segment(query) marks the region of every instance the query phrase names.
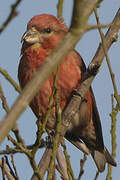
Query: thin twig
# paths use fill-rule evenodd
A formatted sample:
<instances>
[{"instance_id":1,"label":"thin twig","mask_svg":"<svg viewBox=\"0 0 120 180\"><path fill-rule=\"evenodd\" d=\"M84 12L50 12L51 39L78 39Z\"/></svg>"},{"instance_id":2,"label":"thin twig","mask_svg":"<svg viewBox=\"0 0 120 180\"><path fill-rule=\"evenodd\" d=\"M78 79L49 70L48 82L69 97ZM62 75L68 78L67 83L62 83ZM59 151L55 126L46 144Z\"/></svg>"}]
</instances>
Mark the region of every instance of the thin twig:
<instances>
[{"instance_id":1,"label":"thin twig","mask_svg":"<svg viewBox=\"0 0 120 180\"><path fill-rule=\"evenodd\" d=\"M6 176L8 180L15 180L15 179L11 174L9 170L7 165L6 164L4 160L4 168ZM2 169L2 160L0 158L0 166Z\"/></svg>"},{"instance_id":2,"label":"thin twig","mask_svg":"<svg viewBox=\"0 0 120 180\"><path fill-rule=\"evenodd\" d=\"M114 95L117 102L120 108L120 97L118 93L117 86L115 80L115 76L113 72L112 73L112 69L109 57L108 57L106 45L105 41L105 37L100 27L98 28L102 43L103 49L105 56L108 67L110 74L114 90ZM94 7L94 12L98 26L100 26L100 21L97 13L97 9L95 8ZM116 39L117 40L118 35L116 34L118 33L114 34L115 39L114 40ZM115 24L117 27L117 22ZM120 27L120 24L119 25Z\"/></svg>"},{"instance_id":3,"label":"thin twig","mask_svg":"<svg viewBox=\"0 0 120 180\"><path fill-rule=\"evenodd\" d=\"M69 180L72 180L70 179L75 180L74 172L73 172L70 161L70 156L68 154L64 140L63 140L61 145L62 145L64 152L63 150L65 158L66 159L67 169L68 174L69 178Z\"/></svg>"},{"instance_id":4,"label":"thin twig","mask_svg":"<svg viewBox=\"0 0 120 180\"><path fill-rule=\"evenodd\" d=\"M80 180L84 173L84 166L87 159L87 157L85 153L83 159L80 160L80 172L78 178L78 180Z\"/></svg>"},{"instance_id":5,"label":"thin twig","mask_svg":"<svg viewBox=\"0 0 120 180\"><path fill-rule=\"evenodd\" d=\"M44 176L45 174L47 169L48 169L49 166L52 153L52 149L50 148L46 148L46 149L38 165L39 171L41 172L41 176L45 177ZM39 180L37 175L34 173L31 179L32 180Z\"/></svg>"},{"instance_id":6,"label":"thin twig","mask_svg":"<svg viewBox=\"0 0 120 180\"><path fill-rule=\"evenodd\" d=\"M88 31L100 28L108 28L116 25L113 23L109 23L107 24L103 24L97 25L99 24L95 25L89 25L86 27L86 31Z\"/></svg>"},{"instance_id":7,"label":"thin twig","mask_svg":"<svg viewBox=\"0 0 120 180\"><path fill-rule=\"evenodd\" d=\"M83 23L78 22L75 27L75 23L71 23L71 28L69 32L66 35L60 42L52 52L46 59L42 64L39 69L35 74L32 79L28 82L21 94L17 99L13 106L12 106L11 110L5 117L3 121L1 121L0 126L0 144L12 128L16 121L29 104L42 85L45 81L52 73L57 67L60 62L64 59L68 52L69 51L73 48L78 41L78 40L82 38L82 37L85 32L85 28L87 24L89 16L93 12L93 8L95 4L95 0L89 0L88 2L76 0L75 2L74 0L75 7L73 11L74 13L73 20L74 22L74 18L81 22L81 19ZM77 9L77 13L76 15L76 7ZM81 6L82 3L82 8Z\"/></svg>"},{"instance_id":8,"label":"thin twig","mask_svg":"<svg viewBox=\"0 0 120 180\"><path fill-rule=\"evenodd\" d=\"M112 104L112 111L110 115L111 119L111 132L110 130L111 134L111 138L112 152L112 157L115 158L116 156L116 150L117 146L116 139L116 125L117 121L116 117L118 113L119 109L118 110L118 106L117 104L115 108L114 105L114 98L112 94L111 98ZM108 164L108 172L107 173L106 180L108 180L112 179L112 166Z\"/></svg>"},{"instance_id":9,"label":"thin twig","mask_svg":"<svg viewBox=\"0 0 120 180\"><path fill-rule=\"evenodd\" d=\"M99 175L99 171L97 171L95 176L94 180L97 180Z\"/></svg>"},{"instance_id":10,"label":"thin twig","mask_svg":"<svg viewBox=\"0 0 120 180\"><path fill-rule=\"evenodd\" d=\"M2 101L2 106L6 113L10 112L9 111L9 106L8 105L5 97L2 89L1 82L0 84L0 97Z\"/></svg>"},{"instance_id":11,"label":"thin twig","mask_svg":"<svg viewBox=\"0 0 120 180\"><path fill-rule=\"evenodd\" d=\"M96 5L96 6L94 7L99 8L101 4L103 1L104 0L97 0Z\"/></svg>"},{"instance_id":12,"label":"thin twig","mask_svg":"<svg viewBox=\"0 0 120 180\"><path fill-rule=\"evenodd\" d=\"M61 19L63 18L63 14L62 16L63 12L63 8L64 0L59 0L57 6L57 17Z\"/></svg>"},{"instance_id":13,"label":"thin twig","mask_svg":"<svg viewBox=\"0 0 120 180\"><path fill-rule=\"evenodd\" d=\"M56 168L59 173L60 173L61 177L62 180L69 180L64 177L64 174L61 168L59 167L61 166L56 165Z\"/></svg>"},{"instance_id":14,"label":"thin twig","mask_svg":"<svg viewBox=\"0 0 120 180\"><path fill-rule=\"evenodd\" d=\"M6 163L9 168L11 175L16 179L15 173L14 172L10 164L7 156L5 156Z\"/></svg>"},{"instance_id":15,"label":"thin twig","mask_svg":"<svg viewBox=\"0 0 120 180\"><path fill-rule=\"evenodd\" d=\"M12 84L12 85L15 89L17 91L20 93L21 93L21 90L19 86L12 78L8 73L8 72L0 67L0 73L7 79L10 84Z\"/></svg>"},{"instance_id":16,"label":"thin twig","mask_svg":"<svg viewBox=\"0 0 120 180\"><path fill-rule=\"evenodd\" d=\"M12 148L8 146L6 146L6 150L0 150L0 155L6 155L20 153L24 153L19 147L13 148ZM46 146L46 140L45 142L42 138L40 144L39 148L47 147ZM35 144L26 146L27 149L32 150L34 146L34 145Z\"/></svg>"},{"instance_id":17,"label":"thin twig","mask_svg":"<svg viewBox=\"0 0 120 180\"><path fill-rule=\"evenodd\" d=\"M5 180L5 160L6 159L2 158L2 164L1 168L2 172L2 176L3 180Z\"/></svg>"},{"instance_id":18,"label":"thin twig","mask_svg":"<svg viewBox=\"0 0 120 180\"><path fill-rule=\"evenodd\" d=\"M101 42L97 50L95 55L92 60L89 66L88 67L87 71L83 74L83 76L82 80L78 86L77 92L82 95L78 99L78 96L73 96L65 109L63 113L62 122L63 126L62 127L62 133L63 137L66 131L69 126L71 119L73 119L75 115L78 110L82 99L81 97L84 97L88 90L92 82L95 77L95 73L93 76L92 72L90 76L90 70L92 67L96 67L96 65L100 65L99 66L102 64L105 54L104 56L103 48L101 44ZM116 25L116 21L117 22L117 26L113 26L109 28L105 36L105 39L107 51L108 51L111 46L115 40L115 35L118 33L119 29L118 23L120 26L120 10L119 8L113 21Z\"/></svg>"},{"instance_id":19,"label":"thin twig","mask_svg":"<svg viewBox=\"0 0 120 180\"><path fill-rule=\"evenodd\" d=\"M68 180L67 166L66 161L66 160L60 146L59 145L57 152L57 157L56 155L58 164L59 167L58 167L60 171L61 169L60 173L62 170L62 175L61 173L62 178Z\"/></svg>"},{"instance_id":20,"label":"thin twig","mask_svg":"<svg viewBox=\"0 0 120 180\"><path fill-rule=\"evenodd\" d=\"M55 104L56 118L57 124L56 122L56 127L55 136L53 142L53 150L51 159L50 166L48 170L48 175L47 180L52 180L54 170L55 164L55 160L57 152L57 151L59 144L61 128L61 117L62 113L59 102L59 98L57 90L57 83L59 68L57 68L57 71L55 77L54 85L55 91L55 96L54 94L55 98Z\"/></svg>"},{"instance_id":21,"label":"thin twig","mask_svg":"<svg viewBox=\"0 0 120 180\"><path fill-rule=\"evenodd\" d=\"M28 149L22 144L16 141L9 135L8 136L8 140L10 140L13 144L14 145L17 147L19 147L24 153L28 158L30 162L31 166L32 167L35 174L37 174L39 180L43 180L43 178L40 171L39 170L39 169L36 163L35 158L31 152L28 150L30 149Z\"/></svg>"},{"instance_id":22,"label":"thin twig","mask_svg":"<svg viewBox=\"0 0 120 180\"><path fill-rule=\"evenodd\" d=\"M12 142L14 146L19 147L19 149L21 149L27 156L31 158L31 154L29 150L22 144L16 141L9 135L8 136L8 140Z\"/></svg>"},{"instance_id":23,"label":"thin twig","mask_svg":"<svg viewBox=\"0 0 120 180\"><path fill-rule=\"evenodd\" d=\"M9 111L9 108L6 98L2 89L1 82L0 85L0 97L2 101L2 106L6 113L10 112ZM20 134L20 132L18 128L17 123L16 123L13 128L12 130L18 142L20 142L24 144L24 140L22 138Z\"/></svg>"},{"instance_id":24,"label":"thin twig","mask_svg":"<svg viewBox=\"0 0 120 180\"><path fill-rule=\"evenodd\" d=\"M15 179L18 180L19 180L19 178L16 167L14 162L14 158L12 153L11 156L11 161L15 174Z\"/></svg>"},{"instance_id":25,"label":"thin twig","mask_svg":"<svg viewBox=\"0 0 120 180\"><path fill-rule=\"evenodd\" d=\"M8 25L13 19L14 18L18 15L18 11L16 9L18 6L22 1L23 0L16 0L16 1L12 6L11 4L11 9L10 13L8 17L2 25L1 24L0 30L0 34L5 30Z\"/></svg>"}]
</instances>

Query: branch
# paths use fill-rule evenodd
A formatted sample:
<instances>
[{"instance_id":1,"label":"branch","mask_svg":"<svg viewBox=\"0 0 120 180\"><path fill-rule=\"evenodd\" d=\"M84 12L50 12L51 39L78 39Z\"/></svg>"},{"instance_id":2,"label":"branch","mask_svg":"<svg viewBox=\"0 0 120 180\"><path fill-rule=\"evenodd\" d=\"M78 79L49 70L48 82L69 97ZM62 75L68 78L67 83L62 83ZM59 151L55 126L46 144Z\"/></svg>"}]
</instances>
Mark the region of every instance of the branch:
<instances>
[{"instance_id":1,"label":"branch","mask_svg":"<svg viewBox=\"0 0 120 180\"><path fill-rule=\"evenodd\" d=\"M38 165L39 170L41 174L41 176L43 176L44 178L45 173L49 166L50 161L52 153L52 149L48 148L47 147ZM39 180L37 175L35 174L34 173L31 179L32 180Z\"/></svg>"},{"instance_id":2,"label":"branch","mask_svg":"<svg viewBox=\"0 0 120 180\"><path fill-rule=\"evenodd\" d=\"M6 113L10 112L9 111L9 107L7 103L6 99L4 95L4 91L3 93L1 82L0 84L0 98L2 101L2 106Z\"/></svg>"},{"instance_id":3,"label":"branch","mask_svg":"<svg viewBox=\"0 0 120 180\"><path fill-rule=\"evenodd\" d=\"M47 79L65 57L69 51L73 49L75 45L81 38L85 32L85 27L86 29L88 19L93 10L95 4L95 0L83 1L76 0L75 2L74 0L74 8L73 12L74 16L73 16L70 30L60 43L46 59L42 65L39 69L37 73L35 73L35 74L31 80L24 89L21 94L18 98L15 103L12 107L11 110L0 124L0 143L3 141L6 135L12 128L16 121L29 104L41 86ZM76 26L75 24L73 21L76 21ZM74 29L78 28L77 29L77 30Z\"/></svg>"},{"instance_id":4,"label":"branch","mask_svg":"<svg viewBox=\"0 0 120 180\"><path fill-rule=\"evenodd\" d=\"M0 34L5 30L8 25L13 19L14 18L18 15L18 11L17 13L16 9L22 0L18 0L12 5L11 6L11 11L8 17L5 21L0 28Z\"/></svg>"},{"instance_id":5,"label":"branch","mask_svg":"<svg viewBox=\"0 0 120 180\"><path fill-rule=\"evenodd\" d=\"M62 135L63 137L68 127L71 120L75 115L78 110L83 97L84 97L88 90L91 84L94 79L96 74L94 76L93 73L90 75L91 71L93 71L96 66L100 66L102 63L105 56L104 53L103 48L101 42L100 44L93 59L90 64L86 72L84 73L83 78L81 82L78 87L78 93L82 96L73 96L70 102L67 106L63 113L63 124L62 131ZM106 47L107 52L111 46L116 40L116 36L120 28L120 9L119 9L113 21L117 25L110 27L106 34L105 39Z\"/></svg>"},{"instance_id":6,"label":"branch","mask_svg":"<svg viewBox=\"0 0 120 180\"><path fill-rule=\"evenodd\" d=\"M21 93L21 90L19 86L12 78L8 73L8 72L0 67L0 73L7 79L10 84L12 84L12 85L15 89L17 92Z\"/></svg>"},{"instance_id":7,"label":"branch","mask_svg":"<svg viewBox=\"0 0 120 180\"><path fill-rule=\"evenodd\" d=\"M0 84L0 97L2 101L2 105L4 110L5 110L6 113L10 112L8 111L10 110L7 102L3 91L2 89L1 82ZM12 132L13 132L18 142L24 143L24 141L21 136L20 133L20 131L19 131L17 123L16 122L13 128L12 127Z\"/></svg>"},{"instance_id":8,"label":"branch","mask_svg":"<svg viewBox=\"0 0 120 180\"><path fill-rule=\"evenodd\" d=\"M86 31L88 31L101 28L108 28L114 26L114 23L110 23L106 24L101 24L97 25L99 24L95 25L88 25L88 28L87 26Z\"/></svg>"},{"instance_id":9,"label":"branch","mask_svg":"<svg viewBox=\"0 0 120 180\"><path fill-rule=\"evenodd\" d=\"M72 180L70 179L75 180L74 172L73 171L71 166L70 157L68 154L66 146L64 141L63 139L63 144L61 144L63 147L64 152L63 150L66 161L67 166L67 170L69 178L69 180Z\"/></svg>"},{"instance_id":10,"label":"branch","mask_svg":"<svg viewBox=\"0 0 120 180\"><path fill-rule=\"evenodd\" d=\"M103 33L100 27L98 28L102 43L103 49L105 56L108 67L110 74L114 90L114 97L115 97L117 102L120 108L120 98L118 93L117 86L115 80L115 76L113 72L112 73L112 68L110 62L110 60L108 56L106 47L105 38ZM98 18L97 10L98 9L94 8L94 12L96 19L98 25L100 25L99 16ZM118 36L116 33L116 38L117 40ZM117 23L115 23L113 24L117 26ZM120 25L119 26L120 28Z\"/></svg>"},{"instance_id":11,"label":"branch","mask_svg":"<svg viewBox=\"0 0 120 180\"><path fill-rule=\"evenodd\" d=\"M112 157L115 158L116 156L116 150L117 146L116 139L116 130L117 118L116 117L118 113L119 109L118 103L115 108L114 106L114 98L112 94L111 98L112 102L112 111L110 115L111 119L111 132L110 130L111 134L111 138L112 152ZM112 171L112 166L108 164L108 170L107 174L106 179L107 180L111 179Z\"/></svg>"},{"instance_id":12,"label":"branch","mask_svg":"<svg viewBox=\"0 0 120 180\"><path fill-rule=\"evenodd\" d=\"M12 148L8 146L6 146L6 150L0 150L0 155L6 155L20 153L25 153L18 147ZM46 147L46 141L43 140L45 139L41 139L39 149ZM32 150L34 148L35 144L31 145L29 145L25 147L29 150Z\"/></svg>"},{"instance_id":13,"label":"branch","mask_svg":"<svg viewBox=\"0 0 120 180\"><path fill-rule=\"evenodd\" d=\"M4 170L6 175L9 180L15 180L15 178L11 175L10 171L7 166L5 162L4 163ZM0 158L0 166L2 169L2 160Z\"/></svg>"},{"instance_id":14,"label":"branch","mask_svg":"<svg viewBox=\"0 0 120 180\"><path fill-rule=\"evenodd\" d=\"M57 169L60 173L61 174L63 179L65 180L69 180L68 179L67 166L65 158L63 157L63 153L60 148L60 147L59 145L57 152L57 157L56 155L58 164Z\"/></svg>"},{"instance_id":15,"label":"branch","mask_svg":"<svg viewBox=\"0 0 120 180\"><path fill-rule=\"evenodd\" d=\"M84 166L87 159L87 155L85 153L83 159L80 160L80 171L79 175L78 180L80 180L84 173Z\"/></svg>"},{"instance_id":16,"label":"branch","mask_svg":"<svg viewBox=\"0 0 120 180\"><path fill-rule=\"evenodd\" d=\"M95 176L94 180L97 180L99 175L99 171L97 171Z\"/></svg>"},{"instance_id":17,"label":"branch","mask_svg":"<svg viewBox=\"0 0 120 180\"><path fill-rule=\"evenodd\" d=\"M63 8L64 0L59 0L57 6L57 17L61 19L63 18L62 13L63 15Z\"/></svg>"}]
</instances>

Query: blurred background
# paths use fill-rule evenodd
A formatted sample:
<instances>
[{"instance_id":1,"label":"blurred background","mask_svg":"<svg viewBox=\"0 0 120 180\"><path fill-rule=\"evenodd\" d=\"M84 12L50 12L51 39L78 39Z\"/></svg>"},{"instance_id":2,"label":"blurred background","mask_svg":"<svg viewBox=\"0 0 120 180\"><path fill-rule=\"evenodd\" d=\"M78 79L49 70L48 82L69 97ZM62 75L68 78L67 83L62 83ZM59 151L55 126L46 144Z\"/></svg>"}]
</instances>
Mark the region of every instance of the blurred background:
<instances>
[{"instance_id":1,"label":"blurred background","mask_svg":"<svg viewBox=\"0 0 120 180\"><path fill-rule=\"evenodd\" d=\"M17 74L20 57L21 43L21 38L26 29L27 22L35 15L45 13L56 15L57 11L56 6L58 1L56 0L48 1L50 0L39 1L41 0L29 1L23 0L17 9L19 15L15 17L0 36L0 67L6 70L18 84ZM111 113L111 94L113 94L113 88L109 72L107 66L105 59L99 73L92 84L93 89L99 111L100 114L103 132L104 142L111 153L111 137L110 133L111 123L111 119L109 114ZM92 30L84 35L80 42L76 46L77 51L81 54L87 66L93 57L99 44L100 40L99 34L97 30ZM31 144L34 142L36 134L36 118L32 112L29 106L19 119L18 123L20 131L27 145ZM103 1L98 11L101 23L110 23L113 19L117 11L120 6L120 0L114 0L112 1ZM115 79L117 84L118 90L120 93L120 32L119 34L119 38L117 42L113 44L108 53L109 57L111 61L112 69L115 75ZM16 154L14 157L19 176L21 180L25 180L30 179L33 173L28 160L23 154ZM83 154L72 145L68 142L66 142L73 170L77 178L80 170L80 159L83 158ZM15 90L0 73L0 81L5 94L6 99L10 108L14 102L19 94ZM116 155L117 167L113 168L112 179L117 180L120 173L120 145L119 141L120 123L120 112L117 116L117 127L116 131L117 139L117 151ZM85 164L85 171L82 180L87 180L89 176L89 180L93 180L95 176L97 169L91 157L89 155ZM9 1L0 1L0 27L10 13L10 6L16 1L14 0ZM64 10L63 12L64 20L69 28L71 18L73 1L71 0L64 0ZM11 146L11 145L6 138L0 147L0 150L5 149L7 144ZM2 120L5 114L4 109L3 111L1 100L0 103L0 120ZM106 179L107 169L107 165L104 173L100 174L98 179L102 180ZM92 15L89 20L89 24L96 24L96 21L94 15ZM37 163L40 160L43 150L39 150L36 157ZM2 178L0 170L0 180ZM104 33L106 32L106 29L103 29Z\"/></svg>"}]
</instances>

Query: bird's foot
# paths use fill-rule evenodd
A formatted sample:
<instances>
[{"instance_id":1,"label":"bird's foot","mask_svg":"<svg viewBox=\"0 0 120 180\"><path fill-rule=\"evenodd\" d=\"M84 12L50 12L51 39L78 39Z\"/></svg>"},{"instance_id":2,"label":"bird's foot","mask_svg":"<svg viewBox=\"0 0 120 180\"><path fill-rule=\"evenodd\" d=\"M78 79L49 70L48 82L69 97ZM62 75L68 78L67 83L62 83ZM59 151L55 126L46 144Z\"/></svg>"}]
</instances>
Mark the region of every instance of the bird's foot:
<instances>
[{"instance_id":1,"label":"bird's foot","mask_svg":"<svg viewBox=\"0 0 120 180\"><path fill-rule=\"evenodd\" d=\"M100 65L97 61L96 63L91 63L89 66L87 70L91 77L92 74L94 76L98 73Z\"/></svg>"},{"instance_id":2,"label":"bird's foot","mask_svg":"<svg viewBox=\"0 0 120 180\"><path fill-rule=\"evenodd\" d=\"M48 132L47 131L48 135L46 138L46 146L49 148L53 148L53 139L55 135L55 131L53 130Z\"/></svg>"},{"instance_id":3,"label":"bird's foot","mask_svg":"<svg viewBox=\"0 0 120 180\"><path fill-rule=\"evenodd\" d=\"M75 89L72 91L72 95L74 96L78 96L81 97L82 101L83 102L87 102L88 100L84 97Z\"/></svg>"}]
</instances>

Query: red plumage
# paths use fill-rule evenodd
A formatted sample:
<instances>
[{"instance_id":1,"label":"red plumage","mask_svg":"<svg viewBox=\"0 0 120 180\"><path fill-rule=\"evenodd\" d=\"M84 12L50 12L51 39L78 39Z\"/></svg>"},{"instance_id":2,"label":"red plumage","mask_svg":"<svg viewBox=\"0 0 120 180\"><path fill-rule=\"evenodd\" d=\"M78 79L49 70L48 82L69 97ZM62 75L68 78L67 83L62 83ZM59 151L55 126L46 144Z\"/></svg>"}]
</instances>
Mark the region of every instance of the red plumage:
<instances>
[{"instance_id":1,"label":"red plumage","mask_svg":"<svg viewBox=\"0 0 120 180\"><path fill-rule=\"evenodd\" d=\"M30 21L27 26L27 31L23 37L22 56L20 62L18 72L18 76L21 88L25 88L24 87L45 60L46 58L56 46L65 35L68 30L64 23L62 21L51 15L45 14L34 16ZM103 141L101 125L98 112L95 101L93 93L91 87L87 93L85 97L87 100L87 102L82 102L81 106L79 111L73 119L66 133L65 137L77 147L84 152L88 153L89 152L91 153L100 172L104 171L105 166L106 161L107 162L115 166L117 165L107 150L104 145ZM67 55L60 65L59 70L57 84L58 93L60 101L60 106L63 111L66 106L70 98L73 90L77 88L83 74L86 69L83 61L80 55L74 50L73 50L67 54ZM49 98L52 92L54 81L55 75L55 71L46 81L42 86L39 91L30 104L31 108L37 117L41 116L41 119L43 119L47 109L49 101ZM53 104L51 115L47 124L47 129L53 129L55 124L55 114L54 99ZM40 114L39 111L39 106L40 108Z\"/></svg>"}]
</instances>

